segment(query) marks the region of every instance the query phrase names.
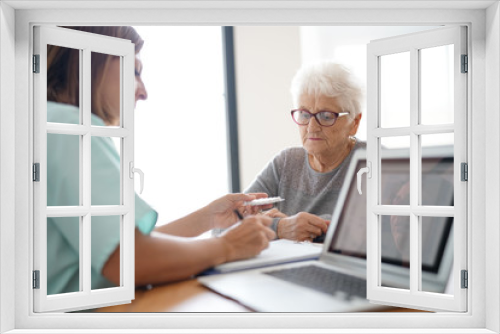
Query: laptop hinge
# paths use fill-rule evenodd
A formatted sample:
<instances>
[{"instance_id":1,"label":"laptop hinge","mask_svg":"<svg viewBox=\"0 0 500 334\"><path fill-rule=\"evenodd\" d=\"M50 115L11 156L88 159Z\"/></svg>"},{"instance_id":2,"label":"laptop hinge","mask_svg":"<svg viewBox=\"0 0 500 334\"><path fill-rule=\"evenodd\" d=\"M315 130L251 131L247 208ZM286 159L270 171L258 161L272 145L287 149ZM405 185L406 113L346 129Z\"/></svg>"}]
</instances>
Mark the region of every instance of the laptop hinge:
<instances>
[{"instance_id":1,"label":"laptop hinge","mask_svg":"<svg viewBox=\"0 0 500 334\"><path fill-rule=\"evenodd\" d=\"M461 181L468 181L468 164L466 163L461 163Z\"/></svg>"},{"instance_id":2,"label":"laptop hinge","mask_svg":"<svg viewBox=\"0 0 500 334\"><path fill-rule=\"evenodd\" d=\"M468 271L466 270L461 270L461 288L463 289L467 289L468 287Z\"/></svg>"}]
</instances>

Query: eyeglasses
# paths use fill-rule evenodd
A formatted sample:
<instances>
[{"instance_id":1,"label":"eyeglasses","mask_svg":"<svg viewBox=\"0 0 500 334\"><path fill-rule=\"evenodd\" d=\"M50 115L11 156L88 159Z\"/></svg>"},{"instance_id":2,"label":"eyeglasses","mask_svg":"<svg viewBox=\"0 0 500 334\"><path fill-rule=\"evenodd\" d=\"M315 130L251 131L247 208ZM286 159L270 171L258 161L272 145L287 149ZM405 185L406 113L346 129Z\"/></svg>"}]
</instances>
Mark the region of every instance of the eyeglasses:
<instances>
[{"instance_id":1,"label":"eyeglasses","mask_svg":"<svg viewBox=\"0 0 500 334\"><path fill-rule=\"evenodd\" d=\"M341 117L349 114L349 112L343 112L339 113L326 111L322 111L314 114L306 110L296 109L291 111L292 120L299 125L308 125L312 117L314 117L318 123L322 126L329 127L334 125L338 117Z\"/></svg>"}]
</instances>

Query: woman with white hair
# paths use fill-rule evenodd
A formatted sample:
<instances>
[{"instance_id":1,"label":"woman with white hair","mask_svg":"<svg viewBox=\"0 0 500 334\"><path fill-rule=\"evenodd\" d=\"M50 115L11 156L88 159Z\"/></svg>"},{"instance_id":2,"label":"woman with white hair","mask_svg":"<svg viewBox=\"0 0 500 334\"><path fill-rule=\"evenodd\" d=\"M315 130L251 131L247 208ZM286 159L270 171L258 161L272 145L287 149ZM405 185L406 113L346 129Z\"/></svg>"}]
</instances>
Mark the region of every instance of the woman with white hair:
<instances>
[{"instance_id":1,"label":"woman with white hair","mask_svg":"<svg viewBox=\"0 0 500 334\"><path fill-rule=\"evenodd\" d=\"M361 109L362 89L349 70L340 64L329 62L323 62L305 66L298 71L292 81L291 90L294 106L291 115L292 119L298 126L303 147L287 148L276 155L261 172L245 191L247 193L264 192L271 196L279 196L287 200L277 204L276 208L264 213L273 218L272 227L278 238L306 241L322 242L330 221L332 212L338 198L353 152L357 149L366 147L366 143L358 141L355 137L362 116Z\"/></svg>"}]
</instances>

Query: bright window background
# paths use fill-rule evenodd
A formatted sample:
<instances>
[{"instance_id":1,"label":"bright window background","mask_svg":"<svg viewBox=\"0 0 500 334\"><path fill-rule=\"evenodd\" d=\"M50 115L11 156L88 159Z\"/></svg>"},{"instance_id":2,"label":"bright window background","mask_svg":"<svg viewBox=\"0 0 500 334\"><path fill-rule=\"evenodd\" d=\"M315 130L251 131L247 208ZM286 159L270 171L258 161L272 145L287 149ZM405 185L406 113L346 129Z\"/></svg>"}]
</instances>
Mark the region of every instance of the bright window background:
<instances>
[{"instance_id":1,"label":"bright window background","mask_svg":"<svg viewBox=\"0 0 500 334\"><path fill-rule=\"evenodd\" d=\"M229 192L226 132L226 115L224 95L223 62L223 52L221 27L175 27L139 26L135 29L145 41L140 56L144 65L142 75L148 94L148 99L137 103L135 115L135 167L142 169L145 174L145 186L141 197L156 209L159 215L158 225L162 225L181 217L207 204L211 201ZM136 179L136 191L140 187Z\"/></svg>"}]
</instances>

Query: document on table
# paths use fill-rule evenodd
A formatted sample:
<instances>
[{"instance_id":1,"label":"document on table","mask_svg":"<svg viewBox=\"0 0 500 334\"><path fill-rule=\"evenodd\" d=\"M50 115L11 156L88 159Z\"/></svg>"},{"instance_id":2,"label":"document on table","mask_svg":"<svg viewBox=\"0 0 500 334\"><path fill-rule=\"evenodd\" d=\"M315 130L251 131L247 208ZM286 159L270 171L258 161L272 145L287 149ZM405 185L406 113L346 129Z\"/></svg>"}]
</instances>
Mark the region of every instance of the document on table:
<instances>
[{"instance_id":1,"label":"document on table","mask_svg":"<svg viewBox=\"0 0 500 334\"><path fill-rule=\"evenodd\" d=\"M313 260L318 258L322 250L322 244L316 244L308 242L297 242L285 239L270 241L269 247L255 257L249 259L230 262L219 265L201 274L206 275L220 273L225 273L242 270L258 268L273 265L308 260Z\"/></svg>"}]
</instances>

